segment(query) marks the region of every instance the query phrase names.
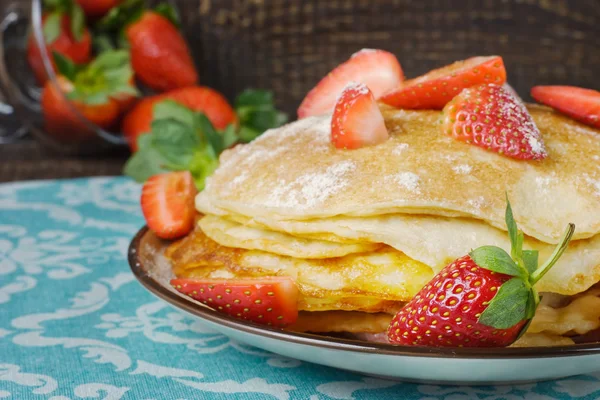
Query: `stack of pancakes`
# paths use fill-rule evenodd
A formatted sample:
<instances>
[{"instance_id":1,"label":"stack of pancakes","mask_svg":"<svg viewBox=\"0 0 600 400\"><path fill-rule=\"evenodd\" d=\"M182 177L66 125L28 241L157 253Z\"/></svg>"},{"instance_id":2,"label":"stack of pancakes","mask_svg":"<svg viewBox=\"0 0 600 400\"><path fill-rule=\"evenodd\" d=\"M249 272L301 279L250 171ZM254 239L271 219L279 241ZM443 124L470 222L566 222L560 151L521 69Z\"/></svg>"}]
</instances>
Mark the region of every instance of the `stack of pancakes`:
<instances>
[{"instance_id":1,"label":"stack of pancakes","mask_svg":"<svg viewBox=\"0 0 600 400\"><path fill-rule=\"evenodd\" d=\"M524 248L538 250L542 261L550 255L569 221L576 224L575 237L565 254L537 286L544 297L536 318L528 331L564 343L565 337L588 334L600 327L600 290L593 286L600 281L600 132L537 105L528 108L542 134L549 155L545 160L530 162L516 160L458 141L439 132L439 112L396 110L381 106L391 138L381 145L353 150L336 149L330 142L330 115L310 117L264 134L252 143L223 152L219 167L195 201L201 216L195 231L169 248L167 254L178 277L235 279L268 276L288 276L294 279L300 291L298 323L291 329L318 332L384 333L393 314L447 264L481 245L494 245L511 250L504 220L507 194L518 224L526 236Z\"/></svg>"}]
</instances>

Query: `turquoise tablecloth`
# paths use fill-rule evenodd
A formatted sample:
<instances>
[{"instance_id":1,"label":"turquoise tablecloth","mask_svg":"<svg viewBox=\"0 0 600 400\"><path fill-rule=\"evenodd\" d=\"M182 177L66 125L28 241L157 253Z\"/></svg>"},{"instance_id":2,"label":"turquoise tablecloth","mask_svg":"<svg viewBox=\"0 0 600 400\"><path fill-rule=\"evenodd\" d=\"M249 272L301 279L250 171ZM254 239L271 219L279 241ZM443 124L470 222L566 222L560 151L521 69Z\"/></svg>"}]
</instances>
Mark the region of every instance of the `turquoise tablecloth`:
<instances>
[{"instance_id":1,"label":"turquoise tablecloth","mask_svg":"<svg viewBox=\"0 0 600 400\"><path fill-rule=\"evenodd\" d=\"M143 222L138 206L139 186L124 178L98 178L64 181L43 181L0 185L0 398L21 399L244 399L453 399L600 399L600 375L575 377L558 381L510 387L447 387L398 383L365 377L285 358L237 343L207 329L155 299L134 280L126 261L126 251L130 239Z\"/></svg>"}]
</instances>

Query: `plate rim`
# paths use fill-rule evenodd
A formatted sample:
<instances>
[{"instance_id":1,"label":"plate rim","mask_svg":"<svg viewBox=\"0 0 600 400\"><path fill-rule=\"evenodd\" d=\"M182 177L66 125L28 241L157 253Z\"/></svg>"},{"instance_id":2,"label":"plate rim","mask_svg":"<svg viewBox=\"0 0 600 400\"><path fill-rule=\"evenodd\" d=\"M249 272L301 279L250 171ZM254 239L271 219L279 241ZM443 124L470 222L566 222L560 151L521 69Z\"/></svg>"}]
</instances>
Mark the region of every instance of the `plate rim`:
<instances>
[{"instance_id":1,"label":"plate rim","mask_svg":"<svg viewBox=\"0 0 600 400\"><path fill-rule=\"evenodd\" d=\"M147 226L143 226L136 234L131 241L128 250L128 262L133 275L144 288L170 305L213 323L250 334L285 342L342 351L348 351L390 356L465 359L471 360L553 358L576 357L600 354L600 343L566 345L549 347L489 348L455 348L417 347L399 346L381 343L373 343L357 340L331 337L308 333L285 331L238 319L218 312L207 307L201 307L182 296L176 294L150 276L139 257L142 238L150 231Z\"/></svg>"}]
</instances>

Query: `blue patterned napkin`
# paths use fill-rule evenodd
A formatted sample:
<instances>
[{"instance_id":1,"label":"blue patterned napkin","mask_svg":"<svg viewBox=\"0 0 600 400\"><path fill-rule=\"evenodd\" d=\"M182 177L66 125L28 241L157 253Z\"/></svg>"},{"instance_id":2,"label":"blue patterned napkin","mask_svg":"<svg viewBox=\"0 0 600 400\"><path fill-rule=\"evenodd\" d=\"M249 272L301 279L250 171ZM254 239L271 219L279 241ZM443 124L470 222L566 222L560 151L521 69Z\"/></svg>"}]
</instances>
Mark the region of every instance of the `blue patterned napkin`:
<instances>
[{"instance_id":1,"label":"blue patterned napkin","mask_svg":"<svg viewBox=\"0 0 600 400\"><path fill-rule=\"evenodd\" d=\"M575 377L557 381L517 386L479 387L449 387L398 383L366 377L282 357L232 341L167 306L146 292L133 278L126 261L126 252L130 239L143 223L138 204L140 187L126 178L96 178L64 181L42 181L0 185L0 399L181 399L430 399L600 399L600 375Z\"/></svg>"}]
</instances>

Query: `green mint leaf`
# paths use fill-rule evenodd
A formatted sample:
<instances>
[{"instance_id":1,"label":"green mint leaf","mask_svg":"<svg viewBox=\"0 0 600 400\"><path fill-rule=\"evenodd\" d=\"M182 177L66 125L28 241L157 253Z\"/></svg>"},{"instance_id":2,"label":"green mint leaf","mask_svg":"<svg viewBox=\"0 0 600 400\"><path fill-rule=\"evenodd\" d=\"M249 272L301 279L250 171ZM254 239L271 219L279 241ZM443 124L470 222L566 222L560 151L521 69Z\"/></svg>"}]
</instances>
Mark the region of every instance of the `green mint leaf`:
<instances>
[{"instance_id":1,"label":"green mint leaf","mask_svg":"<svg viewBox=\"0 0 600 400\"><path fill-rule=\"evenodd\" d=\"M262 134L262 132L258 131L246 126L241 126L238 133L239 138L240 142L244 143L248 143L250 142Z\"/></svg>"},{"instance_id":2,"label":"green mint leaf","mask_svg":"<svg viewBox=\"0 0 600 400\"><path fill-rule=\"evenodd\" d=\"M106 51L98 55L94 61L89 64L90 68L93 68L102 71L108 72L113 70L117 70L121 71L124 67L128 67L130 64L130 55L128 51L124 50L109 50L111 51Z\"/></svg>"},{"instance_id":3,"label":"green mint leaf","mask_svg":"<svg viewBox=\"0 0 600 400\"><path fill-rule=\"evenodd\" d=\"M507 227L511 244L511 253L513 257L521 256L516 251L518 244L518 228L516 223L514 219L512 208L507 193L506 197L507 203L505 214L505 220Z\"/></svg>"},{"instance_id":4,"label":"green mint leaf","mask_svg":"<svg viewBox=\"0 0 600 400\"><path fill-rule=\"evenodd\" d=\"M71 31L76 42L80 42L83 37L85 29L85 16L83 11L79 5L73 4L72 6L70 15L71 19Z\"/></svg>"},{"instance_id":5,"label":"green mint leaf","mask_svg":"<svg viewBox=\"0 0 600 400\"><path fill-rule=\"evenodd\" d=\"M172 100L165 100L155 104L153 108L153 119L157 120L162 119L170 118L179 121L188 126L193 127L196 125L196 115L193 111L186 107Z\"/></svg>"},{"instance_id":6,"label":"green mint leaf","mask_svg":"<svg viewBox=\"0 0 600 400\"><path fill-rule=\"evenodd\" d=\"M500 248L495 246L482 246L470 252L471 257L475 263L481 267L494 272L514 276L522 276L524 271L518 266L507 252Z\"/></svg>"},{"instance_id":7,"label":"green mint leaf","mask_svg":"<svg viewBox=\"0 0 600 400\"><path fill-rule=\"evenodd\" d=\"M129 24L140 18L145 9L144 0L126 0L116 7L113 7L96 25L99 30L105 32L111 31L113 32L117 32L121 31Z\"/></svg>"},{"instance_id":8,"label":"green mint leaf","mask_svg":"<svg viewBox=\"0 0 600 400\"><path fill-rule=\"evenodd\" d=\"M160 3L155 7L154 11L159 14L168 19L172 24L178 28L181 28L180 19L176 9L171 5L167 3Z\"/></svg>"},{"instance_id":9,"label":"green mint leaf","mask_svg":"<svg viewBox=\"0 0 600 400\"><path fill-rule=\"evenodd\" d=\"M527 317L528 319L532 319L535 315L539 302L539 298L535 290L536 289L533 289L529 291L529 295L527 303Z\"/></svg>"},{"instance_id":10,"label":"green mint leaf","mask_svg":"<svg viewBox=\"0 0 600 400\"><path fill-rule=\"evenodd\" d=\"M524 263L524 265L527 270L530 274L534 272L538 267L538 263L539 253L537 250L523 250L522 258Z\"/></svg>"},{"instance_id":11,"label":"green mint leaf","mask_svg":"<svg viewBox=\"0 0 600 400\"><path fill-rule=\"evenodd\" d=\"M273 98L271 93L267 91L249 89L241 93L237 98L235 102L235 107L240 123L240 131L239 133L240 141L246 143L253 140L269 129L279 127L287 121L287 116L276 109L273 103Z\"/></svg>"},{"instance_id":12,"label":"green mint leaf","mask_svg":"<svg viewBox=\"0 0 600 400\"><path fill-rule=\"evenodd\" d=\"M251 108L259 108L262 106L273 107L273 97L272 93L268 91L251 89L247 89L240 93L237 97L235 101L235 108L240 109L248 107Z\"/></svg>"},{"instance_id":13,"label":"green mint leaf","mask_svg":"<svg viewBox=\"0 0 600 400\"><path fill-rule=\"evenodd\" d=\"M204 148L196 151L192 160L189 166L189 169L194 179L195 184L199 192L200 191L204 190L206 178L210 176L218 166L218 161L217 157L209 146L204 146Z\"/></svg>"},{"instance_id":14,"label":"green mint leaf","mask_svg":"<svg viewBox=\"0 0 600 400\"><path fill-rule=\"evenodd\" d=\"M75 63L74 63L68 58L64 56L60 53L56 51L53 51L52 54L58 73L65 76L69 81L74 81L78 72L78 68Z\"/></svg>"},{"instance_id":15,"label":"green mint leaf","mask_svg":"<svg viewBox=\"0 0 600 400\"><path fill-rule=\"evenodd\" d=\"M56 9L62 6L63 6L64 0L44 0L43 3L44 8L47 9Z\"/></svg>"},{"instance_id":16,"label":"green mint leaf","mask_svg":"<svg viewBox=\"0 0 600 400\"><path fill-rule=\"evenodd\" d=\"M44 22L43 27L43 33L44 39L46 44L50 44L54 42L60 36L61 32L61 24L62 14L59 12L53 12L47 16Z\"/></svg>"},{"instance_id":17,"label":"green mint leaf","mask_svg":"<svg viewBox=\"0 0 600 400\"><path fill-rule=\"evenodd\" d=\"M223 148L226 149L234 145L238 140L237 129L235 125L233 124L229 124L221 133L223 145Z\"/></svg>"},{"instance_id":18,"label":"green mint leaf","mask_svg":"<svg viewBox=\"0 0 600 400\"><path fill-rule=\"evenodd\" d=\"M115 45L111 37L107 34L98 34L93 36L93 46L97 54L98 53L103 53L109 51L115 50Z\"/></svg>"},{"instance_id":19,"label":"green mint leaf","mask_svg":"<svg viewBox=\"0 0 600 400\"><path fill-rule=\"evenodd\" d=\"M123 173L138 182L142 183L152 176L164 172L168 172L168 170L165 166L168 162L152 145L152 139L150 134L143 134L138 137L138 151L132 155L125 165Z\"/></svg>"},{"instance_id":20,"label":"green mint leaf","mask_svg":"<svg viewBox=\"0 0 600 400\"><path fill-rule=\"evenodd\" d=\"M152 132L151 134L153 147L168 161L170 166L177 167L184 169L190 164L197 148L202 145L200 139L193 127L171 118L172 119L155 119L152 123Z\"/></svg>"},{"instance_id":21,"label":"green mint leaf","mask_svg":"<svg viewBox=\"0 0 600 400\"><path fill-rule=\"evenodd\" d=\"M530 297L531 290L523 279L515 277L503 284L486 309L479 318L478 323L498 329L509 329L527 318L528 314L528 301Z\"/></svg>"},{"instance_id":22,"label":"green mint leaf","mask_svg":"<svg viewBox=\"0 0 600 400\"><path fill-rule=\"evenodd\" d=\"M223 137L217 132L208 118L204 114L200 113L196 113L196 125L201 135L206 139L208 143L212 148L215 155L220 154L224 149Z\"/></svg>"}]
</instances>

